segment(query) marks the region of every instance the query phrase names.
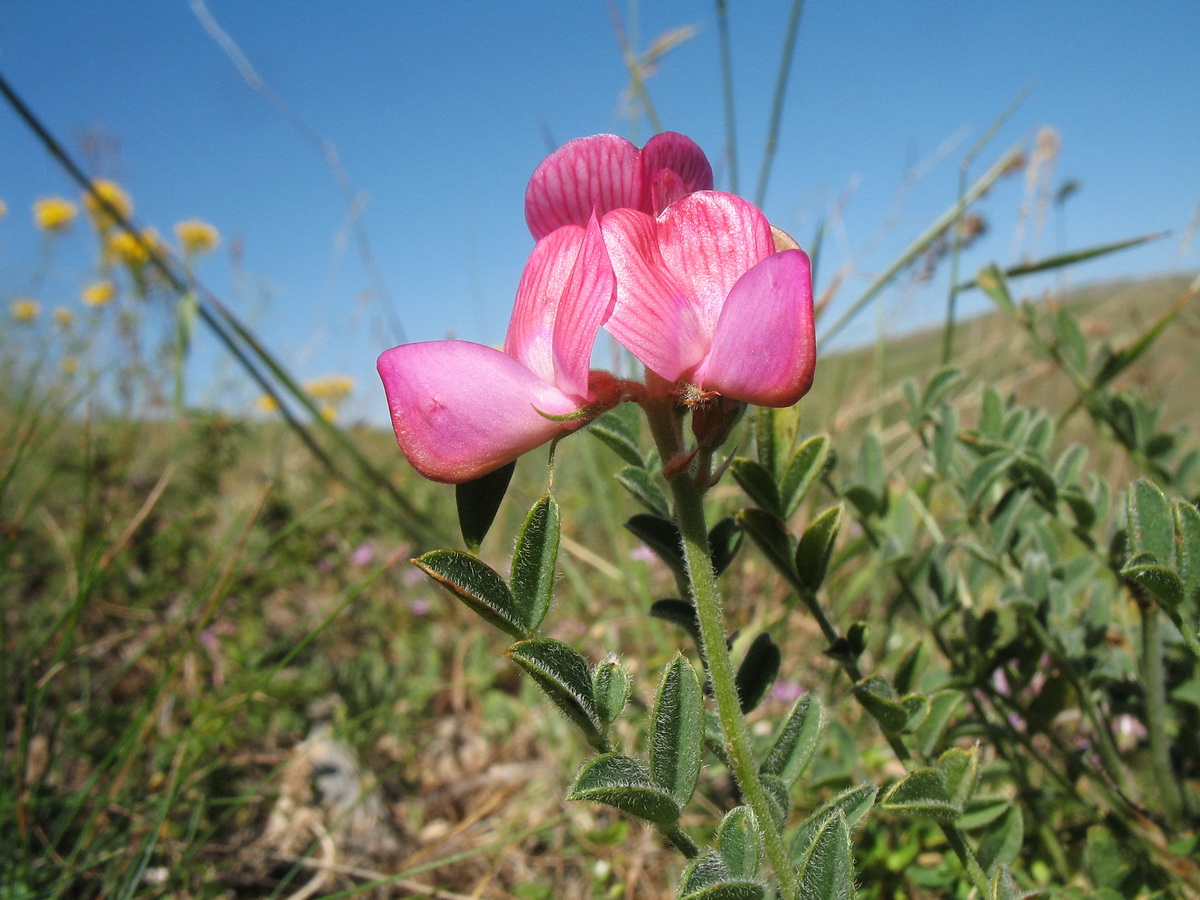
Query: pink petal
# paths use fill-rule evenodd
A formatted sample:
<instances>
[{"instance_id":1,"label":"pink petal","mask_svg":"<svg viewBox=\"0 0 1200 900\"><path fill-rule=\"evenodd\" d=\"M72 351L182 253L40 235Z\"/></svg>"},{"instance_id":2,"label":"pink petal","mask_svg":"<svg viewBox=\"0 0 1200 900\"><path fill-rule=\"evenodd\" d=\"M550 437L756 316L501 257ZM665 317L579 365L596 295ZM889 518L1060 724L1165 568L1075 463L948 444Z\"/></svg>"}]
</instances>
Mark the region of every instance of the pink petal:
<instances>
[{"instance_id":1,"label":"pink petal","mask_svg":"<svg viewBox=\"0 0 1200 900\"><path fill-rule=\"evenodd\" d=\"M697 308L697 314L704 330L711 339L726 299L737 280L756 264L774 252L773 235L765 216L751 203L728 193L705 191L690 194L669 207L659 219L659 243L665 264L683 285Z\"/></svg>"},{"instance_id":2,"label":"pink petal","mask_svg":"<svg viewBox=\"0 0 1200 900\"><path fill-rule=\"evenodd\" d=\"M785 250L765 258L735 283L721 312L711 350L696 374L696 383L703 389L760 406L785 407L796 403L810 388L815 370L815 349L810 262L802 250Z\"/></svg>"},{"instance_id":3,"label":"pink petal","mask_svg":"<svg viewBox=\"0 0 1200 900\"><path fill-rule=\"evenodd\" d=\"M605 246L599 222L593 214L577 253L574 266L558 304L553 334L554 376L553 384L566 393L581 397L587 397L591 356L598 330L610 317L616 303L616 286L615 277Z\"/></svg>"},{"instance_id":4,"label":"pink petal","mask_svg":"<svg viewBox=\"0 0 1200 900\"><path fill-rule=\"evenodd\" d=\"M659 249L656 220L644 213L628 209L618 209L607 214L600 224L617 282L616 305L605 327L627 349L646 366L668 381L673 381L703 358L709 344L708 336L700 324L686 290L666 267Z\"/></svg>"},{"instance_id":5,"label":"pink petal","mask_svg":"<svg viewBox=\"0 0 1200 900\"><path fill-rule=\"evenodd\" d=\"M569 141L545 158L533 173L527 188L525 200L526 221L535 239L540 239L564 224L586 225L594 210L599 216L610 210L625 207L640 207L643 191L641 166L638 149L630 142L615 135L603 134Z\"/></svg>"},{"instance_id":6,"label":"pink petal","mask_svg":"<svg viewBox=\"0 0 1200 900\"><path fill-rule=\"evenodd\" d=\"M527 262L519 283L504 346L505 353L522 364L547 383L555 383L554 329L564 291L570 282L586 232L582 226L569 225L556 230L536 244Z\"/></svg>"},{"instance_id":7,"label":"pink petal","mask_svg":"<svg viewBox=\"0 0 1200 900\"><path fill-rule=\"evenodd\" d=\"M461 341L439 341L403 345L384 352L378 359L378 369L385 388L398 443L411 464L425 478L455 484L485 475L568 430L577 424L552 421L539 414L564 415L578 411L576 401L547 384L515 360L490 347Z\"/></svg>"},{"instance_id":8,"label":"pink petal","mask_svg":"<svg viewBox=\"0 0 1200 900\"><path fill-rule=\"evenodd\" d=\"M652 137L641 151L642 172L645 189L650 195L643 200L642 210L659 214L673 201L690 192L711 190L714 184L712 168L704 153L697 144L685 136L672 132L665 132ZM663 177L664 170L675 175L678 180ZM672 185L672 190L662 190L664 181Z\"/></svg>"}]
</instances>

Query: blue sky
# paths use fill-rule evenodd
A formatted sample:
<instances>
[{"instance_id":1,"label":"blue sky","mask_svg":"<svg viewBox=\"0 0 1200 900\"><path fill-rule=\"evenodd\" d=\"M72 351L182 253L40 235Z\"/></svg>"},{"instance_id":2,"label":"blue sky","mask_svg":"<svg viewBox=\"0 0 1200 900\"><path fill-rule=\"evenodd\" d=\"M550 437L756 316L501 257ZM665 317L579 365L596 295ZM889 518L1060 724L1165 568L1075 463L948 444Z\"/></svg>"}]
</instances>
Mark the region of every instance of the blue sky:
<instances>
[{"instance_id":1,"label":"blue sky","mask_svg":"<svg viewBox=\"0 0 1200 900\"><path fill-rule=\"evenodd\" d=\"M845 305L956 197L959 163L991 123L1029 83L1034 88L970 170L977 176L1009 146L1051 125L1062 139L1051 188L1076 178L1082 187L1065 207L1066 246L1082 247L1172 228L1170 238L1072 271L1073 281L1200 268L1200 250L1181 246L1200 203L1200 3L1102 1L950 3L943 0L807 0L765 212L806 245L820 220L837 213L821 259L819 290L840 267L850 273L838 301ZM522 199L527 178L553 141L611 130L643 141L651 133L644 119L631 124L621 97L628 83L604 0L421 3L208 0L208 9L270 86L316 134L336 147L348 178L365 203L361 215L382 278L408 340L456 337L500 343L519 275L532 242L524 226ZM0 71L53 131L74 147L89 129L116 140L98 173L116 177L131 192L139 220L167 232L178 219L202 217L222 231L223 251L203 264L201 275L302 378L342 371L358 379L361 415L383 419L373 368L375 355L395 342L367 270L346 234L347 208L331 170L308 142L245 83L184 0L130 2L13 1L0 10ZM640 47L672 28L695 25L697 34L664 59L647 83L664 127L693 136L713 159L720 187L729 187L714 4L619 1ZM789 2L731 2L741 193L754 194ZM20 295L38 251L27 210L38 196L76 192L11 111L0 107L0 195L10 212L0 223L0 297ZM1020 176L1001 183L980 205L990 234L964 261L968 272L993 259L1005 265L1058 251L1059 221L1028 222L1016 240L1025 183ZM905 277L886 295L888 327L899 332L941 320L945 301L945 270L920 290ZM83 229L75 229L43 289L43 306L75 301L90 259ZM218 354L211 340L198 338L192 383L211 385ZM839 339L872 338L878 317L866 311ZM241 248L241 271L234 271L227 250ZM983 309L980 298L964 298L967 310Z\"/></svg>"}]
</instances>

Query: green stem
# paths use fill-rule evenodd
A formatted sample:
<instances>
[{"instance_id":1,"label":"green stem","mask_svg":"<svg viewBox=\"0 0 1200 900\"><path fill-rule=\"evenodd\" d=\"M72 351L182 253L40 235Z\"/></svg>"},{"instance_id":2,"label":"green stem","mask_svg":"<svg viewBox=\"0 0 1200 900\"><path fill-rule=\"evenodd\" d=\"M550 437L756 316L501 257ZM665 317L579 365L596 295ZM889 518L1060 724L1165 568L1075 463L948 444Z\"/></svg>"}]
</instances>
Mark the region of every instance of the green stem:
<instances>
[{"instance_id":1,"label":"green stem","mask_svg":"<svg viewBox=\"0 0 1200 900\"><path fill-rule=\"evenodd\" d=\"M676 521L681 533L690 593L696 608L707 670L715 697L729 761L742 795L754 813L763 834L767 854L784 900L798 900L794 875L754 760L749 731L740 706L733 667L727 647L720 596L711 562L703 501L706 484L697 482L692 474L684 472L670 479ZM661 457L665 465L684 449L679 417L671 397L658 394L643 403Z\"/></svg>"},{"instance_id":2,"label":"green stem","mask_svg":"<svg viewBox=\"0 0 1200 900\"><path fill-rule=\"evenodd\" d=\"M1168 719L1159 612L1157 604L1149 602L1140 606L1142 633L1140 665L1144 691L1151 766L1157 783L1166 820L1173 827L1178 828L1182 820L1182 800L1178 782L1172 769L1167 725Z\"/></svg>"}]
</instances>

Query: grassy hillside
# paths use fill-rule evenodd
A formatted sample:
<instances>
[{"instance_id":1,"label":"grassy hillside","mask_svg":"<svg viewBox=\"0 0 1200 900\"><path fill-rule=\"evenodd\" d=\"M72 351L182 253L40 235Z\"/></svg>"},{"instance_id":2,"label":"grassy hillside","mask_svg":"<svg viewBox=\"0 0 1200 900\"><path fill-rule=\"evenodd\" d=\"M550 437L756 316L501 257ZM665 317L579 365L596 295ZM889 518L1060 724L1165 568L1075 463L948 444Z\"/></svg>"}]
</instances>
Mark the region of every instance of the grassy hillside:
<instances>
[{"instance_id":1,"label":"grassy hillside","mask_svg":"<svg viewBox=\"0 0 1200 900\"><path fill-rule=\"evenodd\" d=\"M435 536L383 514L372 500L335 481L282 425L197 412L181 423L90 418L64 385L33 382L11 367L0 396L6 438L0 451L0 647L0 728L5 736L0 793L0 886L0 899L49 895L218 897L327 895L538 898L657 897L682 866L652 833L603 809L558 799L584 754L567 725L501 655L505 642L407 565L408 557L437 545ZM614 455L584 435L560 447L555 482L565 521L554 637L583 636L628 658L646 680L681 646L678 628L644 616L648 601L675 590L670 574L619 525L640 507L613 484ZM867 431L878 430L891 463L902 468L918 446L902 420L901 381L936 371L942 333L932 331L821 359L814 390L802 404L802 433L828 432L847 467ZM980 381L1062 418L1075 402L1071 386L1008 316L997 313L961 324L956 363L972 377L953 397L965 423L977 418ZM1192 303L1123 379L1165 405L1164 424L1200 430L1200 413L1190 393L1200 382L1200 308ZM812 623L772 604L784 592L778 578L755 558L726 582L736 625L781 621L786 646L812 662L783 680L819 692L834 690L834 672ZM1190 277L1090 285L1061 300L1078 311L1091 341L1127 344L1190 289ZM415 506L453 535L452 489L424 483L408 470L388 433L356 428L349 436ZM482 556L503 571L517 523L546 485L540 459L525 459ZM1075 413L1057 443L1088 437L1093 469L1118 483L1129 475L1129 462ZM886 592L864 571L844 575L856 613L881 619ZM725 804L730 787L719 772L707 778L705 804ZM867 770L888 772L887 748L863 751ZM731 483L714 492L723 512L740 502ZM851 717L837 733L853 745L862 723ZM650 680L641 681L634 702L650 703ZM772 696L765 709L777 716L787 701ZM581 847L601 862L581 867Z\"/></svg>"}]
</instances>

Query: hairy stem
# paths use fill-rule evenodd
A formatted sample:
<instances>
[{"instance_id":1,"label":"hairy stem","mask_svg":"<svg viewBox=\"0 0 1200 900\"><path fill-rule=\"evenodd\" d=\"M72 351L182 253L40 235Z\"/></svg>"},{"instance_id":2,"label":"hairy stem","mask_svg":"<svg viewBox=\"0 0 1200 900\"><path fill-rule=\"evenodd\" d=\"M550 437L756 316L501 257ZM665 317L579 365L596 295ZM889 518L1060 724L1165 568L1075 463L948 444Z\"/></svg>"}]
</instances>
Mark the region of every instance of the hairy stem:
<instances>
[{"instance_id":1,"label":"hairy stem","mask_svg":"<svg viewBox=\"0 0 1200 900\"><path fill-rule=\"evenodd\" d=\"M784 900L798 900L794 875L755 763L749 732L738 698L732 661L728 651L720 597L709 553L708 536L703 503L706 482L700 482L688 471L669 479L676 521L681 534L690 594L696 608L708 675L713 688L729 761L742 795L754 813L763 834L767 854ZM666 462L676 457L683 449L680 418L669 395L659 395L643 403L661 458Z\"/></svg>"}]
</instances>

